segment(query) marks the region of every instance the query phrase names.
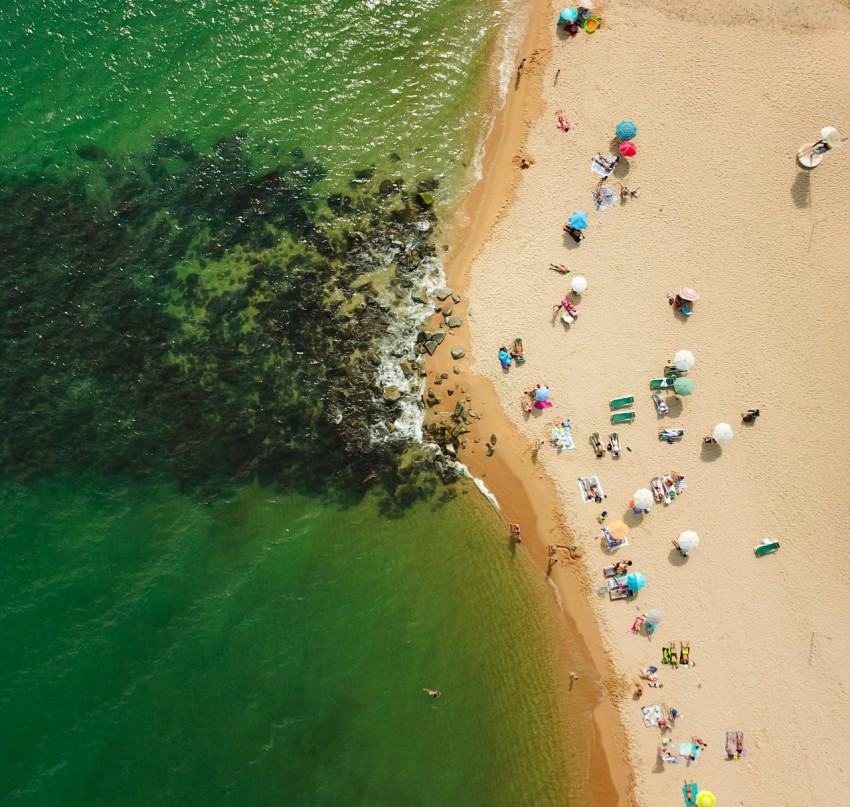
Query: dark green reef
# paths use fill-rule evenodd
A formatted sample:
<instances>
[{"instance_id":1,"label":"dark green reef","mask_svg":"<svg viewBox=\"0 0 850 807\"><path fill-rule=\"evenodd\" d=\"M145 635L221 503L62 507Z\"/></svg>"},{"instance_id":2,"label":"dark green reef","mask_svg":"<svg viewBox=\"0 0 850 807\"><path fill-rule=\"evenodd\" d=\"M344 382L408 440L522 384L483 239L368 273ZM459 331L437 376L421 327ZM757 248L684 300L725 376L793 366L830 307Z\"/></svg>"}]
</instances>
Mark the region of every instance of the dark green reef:
<instances>
[{"instance_id":1,"label":"dark green reef","mask_svg":"<svg viewBox=\"0 0 850 807\"><path fill-rule=\"evenodd\" d=\"M326 490L330 481L352 490L375 478L398 504L415 497L423 485L431 490L429 462L411 460L410 445L401 439L371 440L375 424L392 424L401 403L382 397L376 377L394 310L375 275L398 295L421 285L416 269L436 251L429 237L436 219L429 205L436 179L407 190L401 178L379 178L371 168L357 173L343 193L317 193L324 168L295 150L271 172L255 169L245 137L237 133L203 154L182 136L160 136L147 153L114 157L93 145L81 146L63 166L49 166L37 176L0 176L0 240L3 252L1 296L3 422L0 461L3 477L27 481L48 475L92 472L140 477L165 474L202 499L245 479L309 490Z\"/></svg>"}]
</instances>

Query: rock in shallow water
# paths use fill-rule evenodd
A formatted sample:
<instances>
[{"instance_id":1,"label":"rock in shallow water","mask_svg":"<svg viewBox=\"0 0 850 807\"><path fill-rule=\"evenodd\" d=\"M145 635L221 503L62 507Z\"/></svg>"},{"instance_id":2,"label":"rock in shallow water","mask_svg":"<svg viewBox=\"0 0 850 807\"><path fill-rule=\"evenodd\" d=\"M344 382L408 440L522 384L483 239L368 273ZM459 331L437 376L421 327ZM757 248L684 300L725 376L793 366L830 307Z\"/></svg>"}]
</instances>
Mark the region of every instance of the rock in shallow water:
<instances>
[{"instance_id":1,"label":"rock in shallow water","mask_svg":"<svg viewBox=\"0 0 850 807\"><path fill-rule=\"evenodd\" d=\"M451 350L451 355L453 359L458 360L465 357L465 351L460 347L453 347Z\"/></svg>"},{"instance_id":2,"label":"rock in shallow water","mask_svg":"<svg viewBox=\"0 0 850 807\"><path fill-rule=\"evenodd\" d=\"M458 316L451 316L446 320L446 324L451 328L457 328L461 326L463 322L462 318Z\"/></svg>"}]
</instances>

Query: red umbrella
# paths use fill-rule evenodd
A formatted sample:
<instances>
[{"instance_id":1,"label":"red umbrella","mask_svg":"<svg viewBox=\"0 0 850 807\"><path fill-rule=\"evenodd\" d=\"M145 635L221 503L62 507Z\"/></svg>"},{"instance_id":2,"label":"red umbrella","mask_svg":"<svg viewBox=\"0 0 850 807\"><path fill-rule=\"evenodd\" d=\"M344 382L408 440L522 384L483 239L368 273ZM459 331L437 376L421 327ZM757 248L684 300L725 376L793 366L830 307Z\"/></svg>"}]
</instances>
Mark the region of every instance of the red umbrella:
<instances>
[{"instance_id":1,"label":"red umbrella","mask_svg":"<svg viewBox=\"0 0 850 807\"><path fill-rule=\"evenodd\" d=\"M619 145L619 150L622 155L626 157L632 157L636 155L637 151L635 144L631 141L625 141Z\"/></svg>"}]
</instances>

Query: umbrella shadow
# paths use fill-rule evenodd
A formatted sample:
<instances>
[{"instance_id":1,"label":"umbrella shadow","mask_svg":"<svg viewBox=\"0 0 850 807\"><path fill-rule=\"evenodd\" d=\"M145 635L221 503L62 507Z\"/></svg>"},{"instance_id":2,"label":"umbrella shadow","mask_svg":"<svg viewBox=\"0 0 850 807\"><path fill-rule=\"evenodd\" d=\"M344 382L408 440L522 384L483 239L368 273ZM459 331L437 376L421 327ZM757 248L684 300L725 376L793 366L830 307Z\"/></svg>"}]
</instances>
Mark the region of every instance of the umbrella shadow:
<instances>
[{"instance_id":1,"label":"umbrella shadow","mask_svg":"<svg viewBox=\"0 0 850 807\"><path fill-rule=\"evenodd\" d=\"M794 205L798 208L805 208L811 205L811 191L810 172L801 170L797 174L791 188L791 194Z\"/></svg>"},{"instance_id":2,"label":"umbrella shadow","mask_svg":"<svg viewBox=\"0 0 850 807\"><path fill-rule=\"evenodd\" d=\"M683 407L682 399L675 395L666 395L665 399L668 409L667 415L659 416L660 417L665 417L678 418L682 415Z\"/></svg>"},{"instance_id":3,"label":"umbrella shadow","mask_svg":"<svg viewBox=\"0 0 850 807\"><path fill-rule=\"evenodd\" d=\"M621 157L612 173L612 176L618 179L625 179L628 175L631 169L631 165L629 161Z\"/></svg>"},{"instance_id":4,"label":"umbrella shadow","mask_svg":"<svg viewBox=\"0 0 850 807\"><path fill-rule=\"evenodd\" d=\"M564 246L571 250L579 248L581 244L580 242L576 242L568 232L564 231L563 236L563 242Z\"/></svg>"},{"instance_id":5,"label":"umbrella shadow","mask_svg":"<svg viewBox=\"0 0 850 807\"><path fill-rule=\"evenodd\" d=\"M674 547L669 551L668 560L671 566L681 567L687 564L689 558L681 555L681 553Z\"/></svg>"},{"instance_id":6,"label":"umbrella shadow","mask_svg":"<svg viewBox=\"0 0 850 807\"><path fill-rule=\"evenodd\" d=\"M631 507L622 515L621 520L631 529L641 525L643 517L643 515L636 515Z\"/></svg>"},{"instance_id":7,"label":"umbrella shadow","mask_svg":"<svg viewBox=\"0 0 850 807\"><path fill-rule=\"evenodd\" d=\"M700 458L703 462L714 462L722 456L722 447L718 444L702 442L702 448Z\"/></svg>"}]
</instances>

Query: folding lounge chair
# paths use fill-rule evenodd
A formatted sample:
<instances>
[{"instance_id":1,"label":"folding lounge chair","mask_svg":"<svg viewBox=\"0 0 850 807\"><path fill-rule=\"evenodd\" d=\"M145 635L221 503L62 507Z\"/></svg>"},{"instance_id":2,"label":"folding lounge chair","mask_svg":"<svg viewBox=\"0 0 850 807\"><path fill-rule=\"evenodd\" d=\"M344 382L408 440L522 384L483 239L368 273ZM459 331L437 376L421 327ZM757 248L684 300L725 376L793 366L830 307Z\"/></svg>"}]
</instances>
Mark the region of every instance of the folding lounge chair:
<instances>
[{"instance_id":1,"label":"folding lounge chair","mask_svg":"<svg viewBox=\"0 0 850 807\"><path fill-rule=\"evenodd\" d=\"M672 388L677 377L667 377L665 378L652 379L650 382L650 388L653 390Z\"/></svg>"},{"instance_id":2,"label":"folding lounge chair","mask_svg":"<svg viewBox=\"0 0 850 807\"><path fill-rule=\"evenodd\" d=\"M618 433L614 432L609 435L609 446L611 453L614 458L619 458L621 454L621 450L620 446Z\"/></svg>"},{"instance_id":3,"label":"folding lounge chair","mask_svg":"<svg viewBox=\"0 0 850 807\"><path fill-rule=\"evenodd\" d=\"M727 730L725 733L726 739L725 748L727 759L734 759L736 754L736 732L733 730Z\"/></svg>"},{"instance_id":4,"label":"folding lounge chair","mask_svg":"<svg viewBox=\"0 0 850 807\"><path fill-rule=\"evenodd\" d=\"M660 477L654 477L651 481L651 487L656 503L669 503L669 500L666 494Z\"/></svg>"},{"instance_id":5,"label":"folding lounge chair","mask_svg":"<svg viewBox=\"0 0 850 807\"><path fill-rule=\"evenodd\" d=\"M661 478L661 483L668 502L676 498L677 494L677 489L675 483L669 475Z\"/></svg>"},{"instance_id":6,"label":"folding lounge chair","mask_svg":"<svg viewBox=\"0 0 850 807\"><path fill-rule=\"evenodd\" d=\"M660 394L656 393L652 395L652 399L658 414L666 414L669 412L669 408L666 402Z\"/></svg>"},{"instance_id":7,"label":"folding lounge chair","mask_svg":"<svg viewBox=\"0 0 850 807\"><path fill-rule=\"evenodd\" d=\"M780 544L778 541L770 539L764 539L761 544L755 547L755 554L758 558L772 553L776 551L780 548Z\"/></svg>"},{"instance_id":8,"label":"folding lounge chair","mask_svg":"<svg viewBox=\"0 0 850 807\"><path fill-rule=\"evenodd\" d=\"M589 440L594 449L597 457L602 457L606 452L605 445L601 440L599 432L595 432L590 435Z\"/></svg>"},{"instance_id":9,"label":"folding lounge chair","mask_svg":"<svg viewBox=\"0 0 850 807\"><path fill-rule=\"evenodd\" d=\"M682 440L684 436L684 429L673 429L667 428L659 431L659 440L662 440L672 444L673 442Z\"/></svg>"},{"instance_id":10,"label":"folding lounge chair","mask_svg":"<svg viewBox=\"0 0 850 807\"><path fill-rule=\"evenodd\" d=\"M620 585L617 578L609 579L609 598L612 600L627 599L632 596L633 592L625 585Z\"/></svg>"},{"instance_id":11,"label":"folding lounge chair","mask_svg":"<svg viewBox=\"0 0 850 807\"><path fill-rule=\"evenodd\" d=\"M666 646L662 648L662 664L671 664L671 653L670 646Z\"/></svg>"},{"instance_id":12,"label":"folding lounge chair","mask_svg":"<svg viewBox=\"0 0 850 807\"><path fill-rule=\"evenodd\" d=\"M635 412L631 411L624 412L617 412L613 413L611 417L611 421L613 424L630 422L635 419Z\"/></svg>"},{"instance_id":13,"label":"folding lounge chair","mask_svg":"<svg viewBox=\"0 0 850 807\"><path fill-rule=\"evenodd\" d=\"M612 399L610 402L610 407L612 410L626 408L632 406L635 400L634 396L623 396L623 397Z\"/></svg>"}]
</instances>

